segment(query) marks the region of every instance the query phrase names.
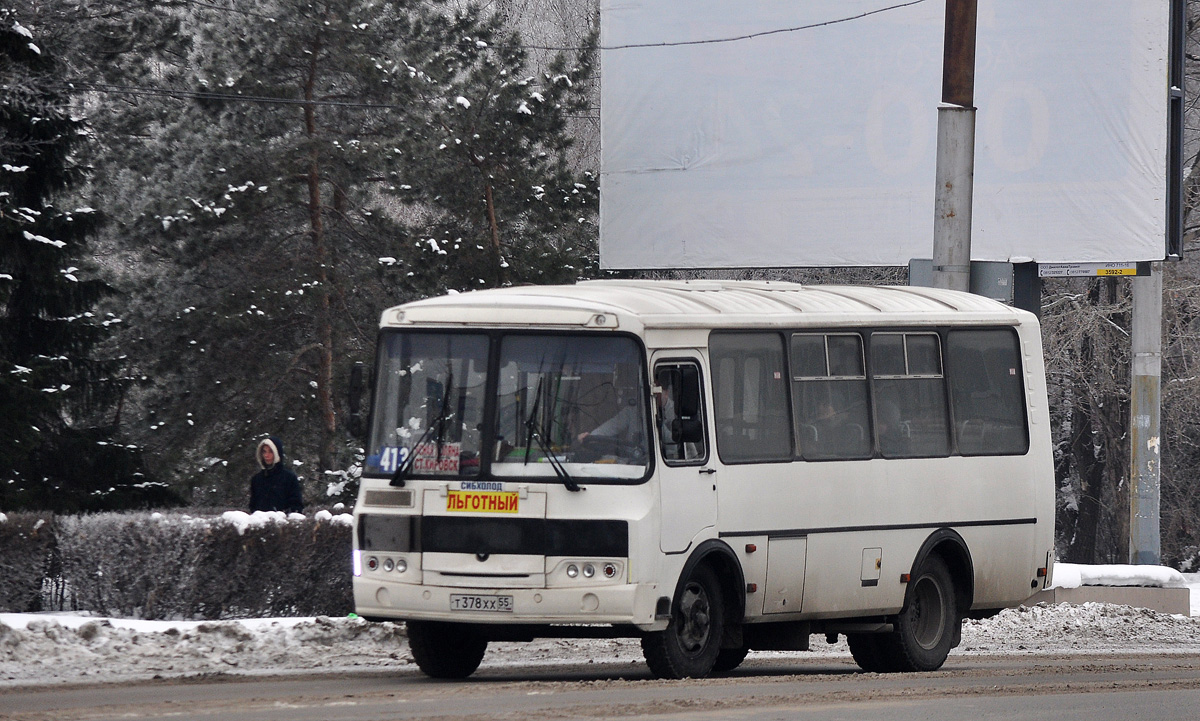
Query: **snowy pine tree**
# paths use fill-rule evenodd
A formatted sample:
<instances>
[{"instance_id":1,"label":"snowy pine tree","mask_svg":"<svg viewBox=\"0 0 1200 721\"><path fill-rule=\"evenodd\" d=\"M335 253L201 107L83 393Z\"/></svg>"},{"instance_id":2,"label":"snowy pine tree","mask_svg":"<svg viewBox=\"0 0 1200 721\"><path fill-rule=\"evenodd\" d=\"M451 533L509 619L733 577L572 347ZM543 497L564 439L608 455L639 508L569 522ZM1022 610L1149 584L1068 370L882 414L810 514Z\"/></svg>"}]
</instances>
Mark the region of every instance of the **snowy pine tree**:
<instances>
[{"instance_id":1,"label":"snowy pine tree","mask_svg":"<svg viewBox=\"0 0 1200 721\"><path fill-rule=\"evenodd\" d=\"M85 427L84 419L116 401L126 381L118 377L121 359L97 360L95 350L120 318L99 316L93 309L111 290L87 260L87 240L99 222L99 213L90 207L67 209L55 204L82 176L75 153L88 134L83 121L72 115L69 97L60 80L61 67L51 49L43 46L11 9L0 10L0 158L0 347L0 507L17 508L99 509L163 494L145 481L135 449L112 443L110 429Z\"/></svg>"},{"instance_id":2,"label":"snowy pine tree","mask_svg":"<svg viewBox=\"0 0 1200 721\"><path fill-rule=\"evenodd\" d=\"M560 60L548 74L527 71L519 37L507 35L494 17L468 5L456 10L429 0L385 3L363 0L301 4L273 1L193 6L179 11L185 57L153 82L164 90L129 103L126 124L113 117L103 181L122 221L110 237L135 256L128 275L135 294L122 340L150 385L135 390L126 419L140 419L129 429L201 503L240 503L252 465L252 441L267 431L284 436L311 496L322 497L326 484L321 474L350 466L357 443L347 433L346 384L354 361L370 361L379 310L416 296L501 282L571 280L594 262L596 182L568 165L565 115L582 109L579 78L591 72L586 52L579 63ZM467 137L471 153L436 151L447 137ZM120 95L98 96L110 113Z\"/></svg>"},{"instance_id":3,"label":"snowy pine tree","mask_svg":"<svg viewBox=\"0 0 1200 721\"><path fill-rule=\"evenodd\" d=\"M443 50L444 60L433 65L429 77L418 88L429 122L406 127L404 152L395 154L389 189L407 205L425 210L397 254L407 261L399 266L418 292L433 293L515 283L569 282L596 274L598 179L594 173L574 171L568 154L574 139L568 131L568 118L588 113L588 89L596 38L593 33L573 57L559 53L541 73L533 73L520 36L506 30L499 18L470 9L458 15L460 42Z\"/></svg>"}]
</instances>

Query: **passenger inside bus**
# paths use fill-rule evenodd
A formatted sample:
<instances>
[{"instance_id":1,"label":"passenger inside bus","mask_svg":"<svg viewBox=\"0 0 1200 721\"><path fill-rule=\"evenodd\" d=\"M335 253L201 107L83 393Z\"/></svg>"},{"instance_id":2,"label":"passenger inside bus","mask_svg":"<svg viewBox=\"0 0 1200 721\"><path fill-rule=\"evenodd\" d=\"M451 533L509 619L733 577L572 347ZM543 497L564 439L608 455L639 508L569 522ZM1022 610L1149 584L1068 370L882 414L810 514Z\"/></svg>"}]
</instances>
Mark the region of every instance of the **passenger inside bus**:
<instances>
[{"instance_id":1,"label":"passenger inside bus","mask_svg":"<svg viewBox=\"0 0 1200 721\"><path fill-rule=\"evenodd\" d=\"M897 457L906 455L909 444L906 429L902 421L899 407L895 401L889 400L881 400L878 405L876 424L876 429L882 454L886 457Z\"/></svg>"}]
</instances>

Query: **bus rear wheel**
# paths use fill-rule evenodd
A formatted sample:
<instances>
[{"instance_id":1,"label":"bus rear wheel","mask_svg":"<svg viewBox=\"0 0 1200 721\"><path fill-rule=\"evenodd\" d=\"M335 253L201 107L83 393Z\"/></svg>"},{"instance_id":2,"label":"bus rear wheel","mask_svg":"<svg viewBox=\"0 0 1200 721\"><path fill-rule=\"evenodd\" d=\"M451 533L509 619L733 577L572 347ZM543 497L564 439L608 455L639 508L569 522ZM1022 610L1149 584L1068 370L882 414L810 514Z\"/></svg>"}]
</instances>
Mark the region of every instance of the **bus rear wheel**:
<instances>
[{"instance_id":1,"label":"bus rear wheel","mask_svg":"<svg viewBox=\"0 0 1200 721\"><path fill-rule=\"evenodd\" d=\"M724 605L719 584L714 572L706 566L701 565L696 568L680 588L672 606L672 616L666 631L647 633L642 639L642 649L649 668L656 677L676 679L705 677L713 670L719 654L724 628Z\"/></svg>"},{"instance_id":2,"label":"bus rear wheel","mask_svg":"<svg viewBox=\"0 0 1200 721\"><path fill-rule=\"evenodd\" d=\"M861 633L847 634L847 642L853 658L864 672L884 673L892 670L892 664L889 656L888 639L879 634Z\"/></svg>"},{"instance_id":3,"label":"bus rear wheel","mask_svg":"<svg viewBox=\"0 0 1200 721\"><path fill-rule=\"evenodd\" d=\"M958 612L953 581L947 565L939 556L931 555L925 559L911 579L906 593L905 604L896 620L896 629L882 645L886 650L887 661L894 671L935 671L943 665L953 644L958 625L962 622Z\"/></svg>"},{"instance_id":4,"label":"bus rear wheel","mask_svg":"<svg viewBox=\"0 0 1200 721\"><path fill-rule=\"evenodd\" d=\"M479 667L487 647L487 641L471 628L462 624L426 621L407 621L406 626L410 649L417 666L428 676L441 679L461 679L469 676Z\"/></svg>"}]
</instances>

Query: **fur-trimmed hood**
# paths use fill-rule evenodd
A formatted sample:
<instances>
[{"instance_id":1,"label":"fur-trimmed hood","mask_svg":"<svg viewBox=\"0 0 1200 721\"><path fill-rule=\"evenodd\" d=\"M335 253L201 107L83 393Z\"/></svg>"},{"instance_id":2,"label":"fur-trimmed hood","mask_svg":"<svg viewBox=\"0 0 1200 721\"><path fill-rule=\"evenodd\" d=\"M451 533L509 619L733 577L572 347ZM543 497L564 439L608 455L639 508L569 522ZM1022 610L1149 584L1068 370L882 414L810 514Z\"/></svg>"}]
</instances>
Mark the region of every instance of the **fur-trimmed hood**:
<instances>
[{"instance_id":1,"label":"fur-trimmed hood","mask_svg":"<svg viewBox=\"0 0 1200 721\"><path fill-rule=\"evenodd\" d=\"M278 466L283 463L284 455L282 442L277 437L269 436L258 443L255 453L256 460L259 466L264 469L270 468L263 464L261 453L263 447L269 447L272 451L275 457L275 464L271 467Z\"/></svg>"},{"instance_id":2,"label":"fur-trimmed hood","mask_svg":"<svg viewBox=\"0 0 1200 721\"><path fill-rule=\"evenodd\" d=\"M256 458L263 469L257 472L250 482L251 489L249 508L251 512L266 511L302 512L304 506L301 486L297 475L285 465L284 449L280 439L270 436L260 441L256 448ZM275 452L276 460L272 466L265 467L261 459L261 451L264 447L270 448Z\"/></svg>"}]
</instances>

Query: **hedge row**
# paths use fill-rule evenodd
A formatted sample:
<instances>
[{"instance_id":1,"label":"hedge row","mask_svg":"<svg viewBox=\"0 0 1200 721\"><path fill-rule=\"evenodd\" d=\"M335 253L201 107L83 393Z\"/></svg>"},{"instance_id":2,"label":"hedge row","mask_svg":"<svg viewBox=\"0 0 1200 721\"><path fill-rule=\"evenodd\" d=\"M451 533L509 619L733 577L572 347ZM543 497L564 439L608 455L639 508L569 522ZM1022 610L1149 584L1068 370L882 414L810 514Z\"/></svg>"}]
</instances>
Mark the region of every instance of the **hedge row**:
<instances>
[{"instance_id":1,"label":"hedge row","mask_svg":"<svg viewBox=\"0 0 1200 721\"><path fill-rule=\"evenodd\" d=\"M67 516L15 513L0 522L0 611L84 611L129 618L160 619L214 619L281 616L344 615L352 611L351 526L328 514L286 519L279 513L247 524L245 519L142 512Z\"/></svg>"},{"instance_id":2,"label":"hedge row","mask_svg":"<svg viewBox=\"0 0 1200 721\"><path fill-rule=\"evenodd\" d=\"M42 593L45 580L58 572L56 547L55 518L49 514L27 513L8 514L0 524L0 611L21 612L44 610Z\"/></svg>"}]
</instances>

